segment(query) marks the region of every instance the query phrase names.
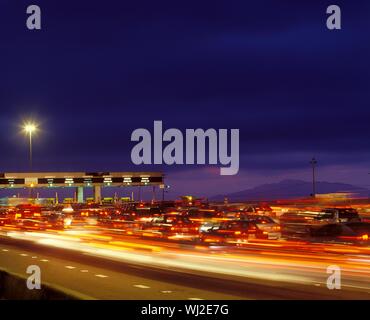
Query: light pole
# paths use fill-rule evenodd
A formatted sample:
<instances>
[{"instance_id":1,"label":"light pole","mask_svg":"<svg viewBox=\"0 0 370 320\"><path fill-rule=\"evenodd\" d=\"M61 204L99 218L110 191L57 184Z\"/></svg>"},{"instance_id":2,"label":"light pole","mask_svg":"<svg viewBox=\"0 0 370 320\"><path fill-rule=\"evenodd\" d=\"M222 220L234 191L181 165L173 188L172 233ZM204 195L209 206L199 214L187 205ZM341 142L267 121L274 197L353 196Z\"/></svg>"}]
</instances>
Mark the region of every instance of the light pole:
<instances>
[{"instance_id":1,"label":"light pole","mask_svg":"<svg viewBox=\"0 0 370 320\"><path fill-rule=\"evenodd\" d=\"M317 162L315 158L312 158L310 162L310 163L312 166L312 185L313 189L312 196L313 197L315 198L316 194L316 187L315 174L315 170L317 163Z\"/></svg>"},{"instance_id":2,"label":"light pole","mask_svg":"<svg viewBox=\"0 0 370 320\"><path fill-rule=\"evenodd\" d=\"M29 137L29 160L30 170L32 171L33 166L32 155L32 137L33 133L37 130L37 126L33 123L28 123L24 125L24 130Z\"/></svg>"},{"instance_id":3,"label":"light pole","mask_svg":"<svg viewBox=\"0 0 370 320\"><path fill-rule=\"evenodd\" d=\"M165 190L170 188L170 187L169 185L165 185L165 184L161 186L162 190L163 190L162 195L162 202L164 202L165 198L165 193L167 193L169 192Z\"/></svg>"}]
</instances>

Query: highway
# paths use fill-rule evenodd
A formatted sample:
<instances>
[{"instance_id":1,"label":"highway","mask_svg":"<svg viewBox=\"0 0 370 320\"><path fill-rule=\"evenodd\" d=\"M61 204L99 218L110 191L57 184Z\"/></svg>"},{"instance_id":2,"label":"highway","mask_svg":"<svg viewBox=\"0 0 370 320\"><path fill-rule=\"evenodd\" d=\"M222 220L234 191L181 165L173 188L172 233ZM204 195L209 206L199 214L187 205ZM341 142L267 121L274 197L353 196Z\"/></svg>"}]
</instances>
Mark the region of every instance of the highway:
<instances>
[{"instance_id":1,"label":"highway","mask_svg":"<svg viewBox=\"0 0 370 320\"><path fill-rule=\"evenodd\" d=\"M370 299L370 248L330 244L315 244L298 241L256 241L240 248L212 247L174 242L167 242L124 235L114 231L85 226L63 231L28 232L5 227L0 229L0 268L25 276L27 266L34 264L41 266L42 282L72 293L82 299L153 299L158 300L181 299L350 299ZM327 274L325 269L332 264L340 267L342 272L342 290L329 290L326 285Z\"/></svg>"},{"instance_id":2,"label":"highway","mask_svg":"<svg viewBox=\"0 0 370 320\"><path fill-rule=\"evenodd\" d=\"M26 275L25 271L29 265L36 265L40 266L42 274L42 282L50 284L54 287L59 288L82 299L133 299L137 300L148 299L162 300L167 299L240 299L240 297L198 289L187 286L174 284L169 282L156 280L155 273L152 278L141 276L138 269L136 276L125 272L125 265L121 266L120 270L113 270L109 267L108 262L95 266L90 263L81 263L72 258L65 258L40 252L25 250L15 246L1 245L0 253L1 265L2 269L9 270L14 273Z\"/></svg>"}]
</instances>

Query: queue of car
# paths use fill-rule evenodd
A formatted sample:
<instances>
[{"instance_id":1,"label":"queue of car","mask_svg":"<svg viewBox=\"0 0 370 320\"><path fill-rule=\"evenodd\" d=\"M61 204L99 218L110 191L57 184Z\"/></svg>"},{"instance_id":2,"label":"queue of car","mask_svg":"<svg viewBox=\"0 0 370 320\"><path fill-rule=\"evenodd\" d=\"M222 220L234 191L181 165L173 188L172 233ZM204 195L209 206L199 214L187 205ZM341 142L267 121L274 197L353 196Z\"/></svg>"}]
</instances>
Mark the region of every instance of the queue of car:
<instances>
[{"instance_id":1,"label":"queue of car","mask_svg":"<svg viewBox=\"0 0 370 320\"><path fill-rule=\"evenodd\" d=\"M152 237L174 240L193 241L205 243L210 243L214 242L226 244L239 243L245 243L250 239L279 239L281 235L280 227L271 217L245 212L242 214L234 212L224 212L213 209L205 208L168 208L162 213L155 212L152 217L138 218L142 221L141 228L135 233L145 237Z\"/></svg>"},{"instance_id":2,"label":"queue of car","mask_svg":"<svg viewBox=\"0 0 370 320\"><path fill-rule=\"evenodd\" d=\"M207 244L233 244L240 245L255 239L268 240L277 240L281 238L304 237L316 242L350 243L364 245L369 245L370 223L362 222L360 217L356 210L349 208L327 208L315 211L300 211L286 212L277 217L275 212L266 205L250 205L242 208L192 207L164 207L141 203L137 203L124 206L102 206L94 204L45 207L30 205L22 205L12 208L0 208L0 227L8 225L24 230L63 230L74 226L79 227L92 226L129 235L179 241L189 241Z\"/></svg>"},{"instance_id":3,"label":"queue of car","mask_svg":"<svg viewBox=\"0 0 370 320\"><path fill-rule=\"evenodd\" d=\"M44 208L40 206L26 204L1 210L0 215L0 226L8 226L15 227L22 230L45 230L49 229L60 230L64 229L70 225L72 219L63 213L59 210L57 210L61 208L54 208L54 210L50 210L50 208Z\"/></svg>"}]
</instances>

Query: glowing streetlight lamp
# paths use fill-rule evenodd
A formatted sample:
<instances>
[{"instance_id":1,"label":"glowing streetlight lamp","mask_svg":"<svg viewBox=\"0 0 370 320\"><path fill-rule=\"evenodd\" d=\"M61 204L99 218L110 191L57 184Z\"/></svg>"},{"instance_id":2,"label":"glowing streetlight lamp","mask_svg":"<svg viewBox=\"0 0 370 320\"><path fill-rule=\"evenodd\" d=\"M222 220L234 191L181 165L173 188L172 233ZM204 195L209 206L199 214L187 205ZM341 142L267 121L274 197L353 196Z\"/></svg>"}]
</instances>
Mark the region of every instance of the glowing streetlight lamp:
<instances>
[{"instance_id":1,"label":"glowing streetlight lamp","mask_svg":"<svg viewBox=\"0 0 370 320\"><path fill-rule=\"evenodd\" d=\"M33 123L25 123L23 127L24 132L29 136L29 156L30 170L32 171L33 164L32 161L32 137L33 133L37 131L37 125Z\"/></svg>"}]
</instances>

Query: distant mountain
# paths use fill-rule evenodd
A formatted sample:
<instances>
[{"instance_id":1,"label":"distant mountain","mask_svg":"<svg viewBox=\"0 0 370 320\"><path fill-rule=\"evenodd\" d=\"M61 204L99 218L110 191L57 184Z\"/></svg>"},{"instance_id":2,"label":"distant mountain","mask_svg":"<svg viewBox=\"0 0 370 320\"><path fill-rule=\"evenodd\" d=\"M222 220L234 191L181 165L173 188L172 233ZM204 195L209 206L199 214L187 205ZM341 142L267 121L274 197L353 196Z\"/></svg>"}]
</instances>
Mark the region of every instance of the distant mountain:
<instances>
[{"instance_id":1,"label":"distant mountain","mask_svg":"<svg viewBox=\"0 0 370 320\"><path fill-rule=\"evenodd\" d=\"M223 201L225 196L231 201L267 200L288 199L302 198L309 197L312 192L312 182L297 180L284 180L278 183L266 184L249 189L233 193L222 195L218 195L208 198L212 201ZM360 197L369 196L370 190L364 188L342 183L333 183L321 181L316 183L316 190L317 194L333 193L338 192L349 192L358 194Z\"/></svg>"}]
</instances>

